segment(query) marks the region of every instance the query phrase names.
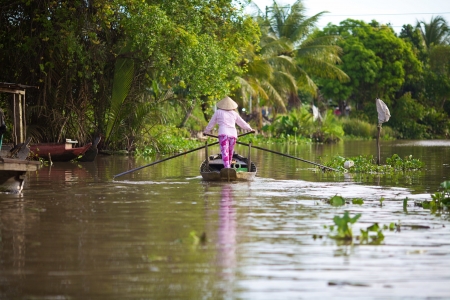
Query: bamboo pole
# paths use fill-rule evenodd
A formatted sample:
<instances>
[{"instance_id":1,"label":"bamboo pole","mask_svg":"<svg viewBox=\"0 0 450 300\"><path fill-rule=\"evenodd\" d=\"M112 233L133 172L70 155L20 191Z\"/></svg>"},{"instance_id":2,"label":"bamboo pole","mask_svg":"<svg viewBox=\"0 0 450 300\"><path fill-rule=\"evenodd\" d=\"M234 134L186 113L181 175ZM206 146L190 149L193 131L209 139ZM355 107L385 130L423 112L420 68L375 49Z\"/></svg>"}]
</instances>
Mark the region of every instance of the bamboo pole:
<instances>
[{"instance_id":1,"label":"bamboo pole","mask_svg":"<svg viewBox=\"0 0 450 300\"><path fill-rule=\"evenodd\" d=\"M381 122L379 125L378 123L377 130L377 165L380 165L380 160L381 162L380 155L380 143L381 127L382 127Z\"/></svg>"}]
</instances>

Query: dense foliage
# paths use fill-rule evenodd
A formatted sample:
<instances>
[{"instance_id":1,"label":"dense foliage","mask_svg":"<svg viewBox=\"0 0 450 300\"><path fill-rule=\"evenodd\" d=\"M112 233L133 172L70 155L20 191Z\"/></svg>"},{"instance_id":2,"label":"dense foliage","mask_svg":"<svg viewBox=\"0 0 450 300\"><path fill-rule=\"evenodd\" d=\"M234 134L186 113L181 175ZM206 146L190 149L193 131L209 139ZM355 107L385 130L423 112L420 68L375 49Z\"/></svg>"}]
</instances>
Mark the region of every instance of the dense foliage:
<instances>
[{"instance_id":1,"label":"dense foliage","mask_svg":"<svg viewBox=\"0 0 450 300\"><path fill-rule=\"evenodd\" d=\"M171 101L175 105L187 110L194 105L201 105L209 99L224 96L235 84L235 77L243 71L236 65L242 49L257 41L259 29L251 19L244 16L233 0L201 1L126 0L58 1L47 0L33 1L24 0L12 1L1 0L0 9L0 67L0 81L20 83L39 87L28 91L27 102L29 134L42 141L58 141L65 137L76 138L83 142L95 135L103 135L107 146L124 147L138 136L144 123L161 121L166 116L158 110L163 102Z\"/></svg>"}]
</instances>

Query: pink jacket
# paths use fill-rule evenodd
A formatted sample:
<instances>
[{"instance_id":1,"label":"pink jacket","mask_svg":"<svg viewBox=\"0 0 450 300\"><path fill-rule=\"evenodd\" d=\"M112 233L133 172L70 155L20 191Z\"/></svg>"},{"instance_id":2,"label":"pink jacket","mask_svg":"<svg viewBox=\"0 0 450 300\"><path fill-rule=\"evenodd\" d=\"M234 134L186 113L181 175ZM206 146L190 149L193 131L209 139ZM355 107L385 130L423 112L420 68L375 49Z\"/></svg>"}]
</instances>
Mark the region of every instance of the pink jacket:
<instances>
[{"instance_id":1,"label":"pink jacket","mask_svg":"<svg viewBox=\"0 0 450 300\"><path fill-rule=\"evenodd\" d=\"M219 127L218 135L226 135L230 137L237 137L237 132L235 124L239 125L243 129L248 130L252 130L251 126L242 119L236 111L232 110L227 110L217 109L204 131L209 134L210 132L217 123Z\"/></svg>"}]
</instances>

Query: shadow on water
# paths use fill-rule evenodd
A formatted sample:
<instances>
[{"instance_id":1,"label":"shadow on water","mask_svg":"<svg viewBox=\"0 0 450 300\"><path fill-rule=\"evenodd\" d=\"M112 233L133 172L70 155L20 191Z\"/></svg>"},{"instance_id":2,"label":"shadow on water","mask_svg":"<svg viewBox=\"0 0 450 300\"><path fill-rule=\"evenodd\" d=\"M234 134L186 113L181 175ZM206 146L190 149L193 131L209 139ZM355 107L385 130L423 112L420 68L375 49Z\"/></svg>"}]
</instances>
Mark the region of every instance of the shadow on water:
<instances>
[{"instance_id":1,"label":"shadow on water","mask_svg":"<svg viewBox=\"0 0 450 300\"><path fill-rule=\"evenodd\" d=\"M418 175L408 174L394 178L369 178L350 176L326 176L308 165L270 154L254 151L251 158L258 164L258 175L252 183L204 183L198 173L203 153L194 153L135 172L113 181L113 175L149 163L145 160L126 157L98 157L94 163L70 164L57 163L29 175L22 195L0 194L0 299L168 299L233 299L366 298L447 298L450 293L450 228L448 211L432 213L414 205L414 201L427 199L449 175L449 143L445 142L384 142L382 158L397 153L402 156L411 155L424 161L427 169ZM344 212L363 215L353 227L354 234L376 222L381 225L396 223L395 230L384 230L385 238L382 245L341 244L327 237L329 230L323 226L333 225L333 217ZM318 162L318 157L368 155L374 148L373 142L350 142L339 145L301 145L275 150ZM330 206L326 201L335 195L341 195L349 203L339 207ZM365 199L362 205L350 204L353 198Z\"/></svg>"}]
</instances>

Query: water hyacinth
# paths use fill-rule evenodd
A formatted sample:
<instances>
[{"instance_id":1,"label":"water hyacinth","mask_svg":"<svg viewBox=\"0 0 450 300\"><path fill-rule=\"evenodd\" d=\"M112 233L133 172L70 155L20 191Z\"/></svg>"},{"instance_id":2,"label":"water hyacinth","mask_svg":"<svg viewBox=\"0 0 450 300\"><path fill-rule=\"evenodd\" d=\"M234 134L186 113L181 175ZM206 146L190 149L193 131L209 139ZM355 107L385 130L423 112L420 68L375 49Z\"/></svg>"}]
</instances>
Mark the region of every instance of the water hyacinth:
<instances>
[{"instance_id":1,"label":"water hyacinth","mask_svg":"<svg viewBox=\"0 0 450 300\"><path fill-rule=\"evenodd\" d=\"M347 158L337 155L327 162L321 162L326 166L340 170L344 172L357 173L387 174L389 174L400 171L416 171L420 170L424 167L424 163L418 159L412 158L412 154L402 159L399 155L395 154L391 157L386 159L386 164L382 165L378 165L374 162L376 161L373 155L351 157Z\"/></svg>"}]
</instances>

